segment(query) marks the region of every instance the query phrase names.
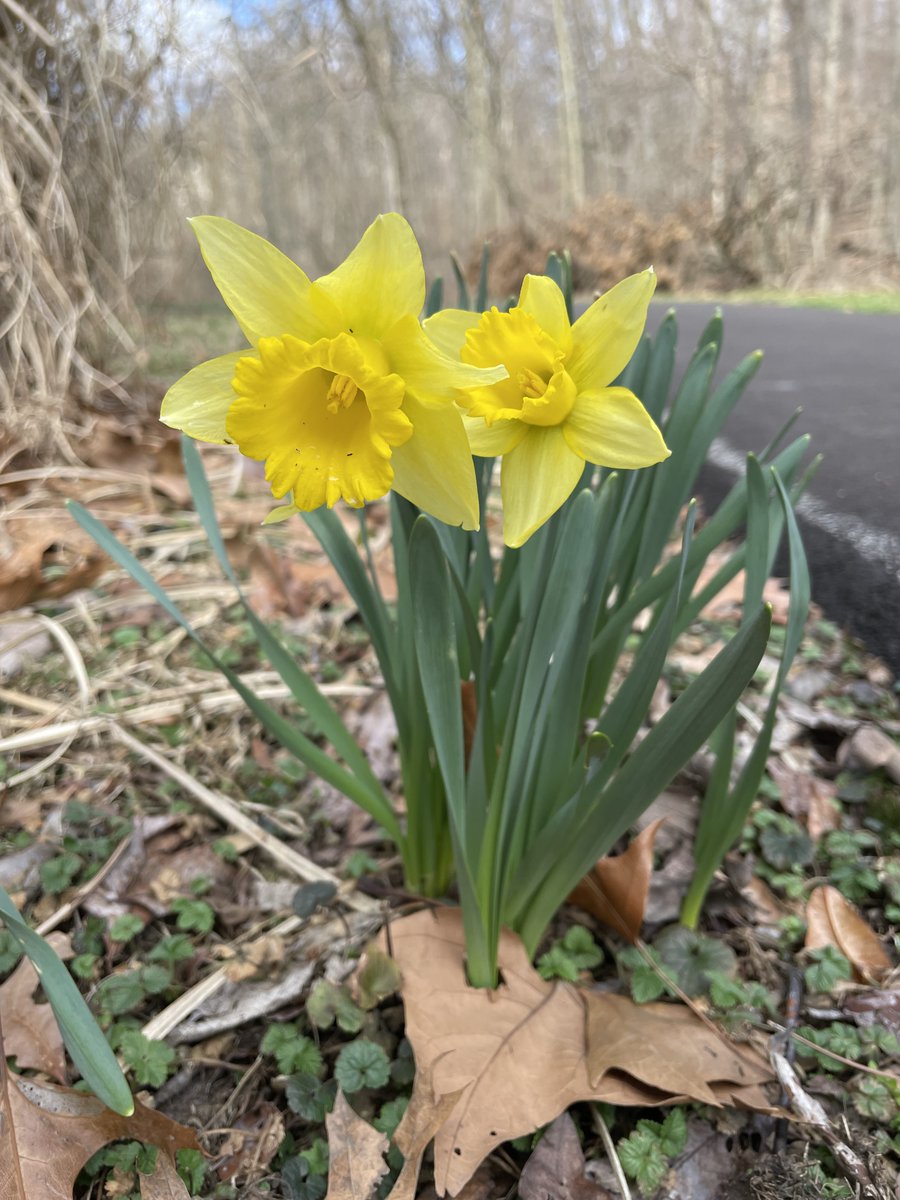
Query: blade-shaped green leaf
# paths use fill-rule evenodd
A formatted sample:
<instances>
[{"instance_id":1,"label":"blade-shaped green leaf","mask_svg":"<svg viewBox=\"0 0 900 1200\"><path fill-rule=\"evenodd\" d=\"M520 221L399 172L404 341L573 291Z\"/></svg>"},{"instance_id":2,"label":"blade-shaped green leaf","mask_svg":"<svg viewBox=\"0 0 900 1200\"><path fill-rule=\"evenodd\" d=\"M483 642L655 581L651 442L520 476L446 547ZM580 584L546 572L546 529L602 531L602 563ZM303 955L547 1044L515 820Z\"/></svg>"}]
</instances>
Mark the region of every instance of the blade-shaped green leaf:
<instances>
[{"instance_id":1,"label":"blade-shaped green leaf","mask_svg":"<svg viewBox=\"0 0 900 1200\"><path fill-rule=\"evenodd\" d=\"M465 821L465 768L461 692L450 571L436 532L429 519L423 516L417 520L410 539L409 556L414 622L414 635L420 675L436 753L447 792L447 799L459 829L464 837Z\"/></svg>"},{"instance_id":2,"label":"blade-shaped green leaf","mask_svg":"<svg viewBox=\"0 0 900 1200\"><path fill-rule=\"evenodd\" d=\"M64 964L49 944L26 925L7 892L0 886L0 915L8 931L33 964L73 1062L89 1087L106 1106L121 1115L128 1116L135 1110L130 1089L112 1050Z\"/></svg>"},{"instance_id":3,"label":"blade-shaped green leaf","mask_svg":"<svg viewBox=\"0 0 900 1200\"><path fill-rule=\"evenodd\" d=\"M426 318L433 315L442 309L443 305L443 278L439 275L433 281L428 290L424 315Z\"/></svg>"},{"instance_id":4,"label":"blade-shaped green leaf","mask_svg":"<svg viewBox=\"0 0 900 1200\"><path fill-rule=\"evenodd\" d=\"M455 253L451 252L450 257L458 292L457 307L468 311L471 307L469 290L462 265L458 257Z\"/></svg>"},{"instance_id":5,"label":"blade-shaped green leaf","mask_svg":"<svg viewBox=\"0 0 900 1200\"><path fill-rule=\"evenodd\" d=\"M486 241L482 248L478 282L475 300L475 311L482 312L487 308L489 275L490 245Z\"/></svg>"},{"instance_id":6,"label":"blade-shaped green leaf","mask_svg":"<svg viewBox=\"0 0 900 1200\"><path fill-rule=\"evenodd\" d=\"M599 797L587 781L582 793L561 809L539 837L540 854L529 855L520 868L514 901L525 895L525 903L515 907L516 926L532 953L556 909L599 856L606 852L665 787L717 727L749 683L765 651L771 620L771 612L766 606L741 629L697 679L693 681L638 746Z\"/></svg>"},{"instance_id":7,"label":"blade-shaped green leaf","mask_svg":"<svg viewBox=\"0 0 900 1200\"><path fill-rule=\"evenodd\" d=\"M373 586L357 549L336 513L324 507L303 515L304 519L315 535L357 607L369 633L388 689L393 700L398 696L393 668L396 657L396 635L383 601Z\"/></svg>"},{"instance_id":8,"label":"blade-shaped green leaf","mask_svg":"<svg viewBox=\"0 0 900 1200\"><path fill-rule=\"evenodd\" d=\"M691 927L696 923L707 890L717 867L740 833L757 793L767 761L776 719L779 693L802 639L810 602L810 580L804 548L790 499L777 471L773 468L772 473L788 532L790 583L791 590L788 621L781 659L764 720L751 752L732 788L725 794L720 787L708 789L703 801L695 843L696 872L683 905L682 920Z\"/></svg>"},{"instance_id":9,"label":"blade-shaped green leaf","mask_svg":"<svg viewBox=\"0 0 900 1200\"><path fill-rule=\"evenodd\" d=\"M344 760L363 786L371 791L376 802L389 803L365 756L336 711L319 689L313 679L299 665L265 623L260 620L249 604L229 560L216 516L213 499L198 450L191 439L182 437L182 450L186 475L200 520L215 555L224 573L235 588L256 640L283 681L322 734Z\"/></svg>"}]
</instances>

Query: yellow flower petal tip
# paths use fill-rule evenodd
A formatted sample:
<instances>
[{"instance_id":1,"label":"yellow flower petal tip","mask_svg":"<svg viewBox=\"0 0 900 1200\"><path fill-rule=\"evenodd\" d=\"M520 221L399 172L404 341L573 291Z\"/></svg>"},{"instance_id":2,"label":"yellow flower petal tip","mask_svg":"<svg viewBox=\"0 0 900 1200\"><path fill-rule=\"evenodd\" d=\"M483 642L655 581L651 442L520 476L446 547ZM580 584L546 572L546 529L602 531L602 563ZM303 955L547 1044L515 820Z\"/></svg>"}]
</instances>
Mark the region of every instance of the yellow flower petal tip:
<instances>
[{"instance_id":1,"label":"yellow flower petal tip","mask_svg":"<svg viewBox=\"0 0 900 1200\"><path fill-rule=\"evenodd\" d=\"M656 280L652 267L621 282L598 299L574 324L570 322L563 293L554 281L544 276L525 276L517 305L505 313L493 308L476 319L439 314L426 323L426 329L447 351L456 348L462 362L485 369L500 362L507 370L507 379L469 389L461 398L472 452L483 455L503 454L501 484L504 512L504 540L510 546L520 546L564 503L577 484L586 463L633 470L663 461L670 454L660 431L638 398L626 389L611 386L631 358L641 338Z\"/></svg>"},{"instance_id":2,"label":"yellow flower petal tip","mask_svg":"<svg viewBox=\"0 0 900 1200\"><path fill-rule=\"evenodd\" d=\"M266 240L222 217L198 216L190 222L211 275L248 341L248 349L201 364L171 388L163 402L162 421L203 440L235 443L243 454L263 462L275 497L290 496L290 502L272 511L267 522L340 501L356 507L385 495L394 486L419 507L446 522L475 528L479 515L473 463L457 402L465 390L498 382L507 372L495 361L482 368L452 358L425 333L418 319L426 296L421 253L412 229L402 215L391 213L377 217L341 265L316 281Z\"/></svg>"}]
</instances>

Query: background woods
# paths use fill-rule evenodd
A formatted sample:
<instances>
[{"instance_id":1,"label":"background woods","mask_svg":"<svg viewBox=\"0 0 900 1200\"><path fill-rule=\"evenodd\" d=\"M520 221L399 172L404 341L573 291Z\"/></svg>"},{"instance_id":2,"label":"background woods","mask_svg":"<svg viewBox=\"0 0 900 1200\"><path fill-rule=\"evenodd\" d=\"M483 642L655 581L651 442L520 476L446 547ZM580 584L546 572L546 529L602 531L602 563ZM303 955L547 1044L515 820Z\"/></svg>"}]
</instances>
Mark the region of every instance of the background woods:
<instances>
[{"instance_id":1,"label":"background woods","mask_svg":"<svg viewBox=\"0 0 900 1200\"><path fill-rule=\"evenodd\" d=\"M420 234L431 270L444 270L449 248L467 255L488 235L495 245L496 289L513 289L524 269L541 268L549 245L564 243L574 252L576 284L587 291L652 260L665 287L893 285L900 255L900 5L892 0L560 0L542 6L523 0L312 0L299 4L274 1L0 0L0 273L0 414L17 413L20 441L59 438L43 416L73 390L84 397L109 388L115 347L133 359L140 342L134 304L205 299L207 285L183 217L215 211L256 229L313 269L330 269L377 210L402 209Z\"/></svg>"}]
</instances>

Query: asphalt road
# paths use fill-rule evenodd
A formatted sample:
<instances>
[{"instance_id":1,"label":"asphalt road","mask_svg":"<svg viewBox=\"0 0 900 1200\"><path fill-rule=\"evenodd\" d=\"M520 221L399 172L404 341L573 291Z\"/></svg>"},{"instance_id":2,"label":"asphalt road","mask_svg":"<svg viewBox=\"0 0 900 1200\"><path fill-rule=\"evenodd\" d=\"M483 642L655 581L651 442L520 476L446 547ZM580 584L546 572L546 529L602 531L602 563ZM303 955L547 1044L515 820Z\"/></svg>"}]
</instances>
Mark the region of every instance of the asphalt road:
<instances>
[{"instance_id":1,"label":"asphalt road","mask_svg":"<svg viewBox=\"0 0 900 1200\"><path fill-rule=\"evenodd\" d=\"M712 509L728 491L749 450L759 451L798 406L803 411L793 430L811 434L813 450L825 457L798 511L811 568L813 597L829 617L849 630L900 674L900 338L900 316L845 314L830 310L723 305L724 344L717 376L721 377L751 351L762 348L766 354L758 372L725 427L702 474L698 490ZM676 304L680 341L675 372L679 378L715 305L707 303ZM647 332L653 332L671 305L653 303Z\"/></svg>"}]
</instances>

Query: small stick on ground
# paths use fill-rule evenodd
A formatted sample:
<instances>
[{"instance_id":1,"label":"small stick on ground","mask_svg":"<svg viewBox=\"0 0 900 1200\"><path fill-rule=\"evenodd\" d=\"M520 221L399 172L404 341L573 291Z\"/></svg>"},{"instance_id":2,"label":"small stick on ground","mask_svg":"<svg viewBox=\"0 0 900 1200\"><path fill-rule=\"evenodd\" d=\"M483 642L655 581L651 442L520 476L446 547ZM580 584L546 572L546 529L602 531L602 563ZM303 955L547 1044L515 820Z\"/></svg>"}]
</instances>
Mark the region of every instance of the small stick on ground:
<instances>
[{"instance_id":1,"label":"small stick on ground","mask_svg":"<svg viewBox=\"0 0 900 1200\"><path fill-rule=\"evenodd\" d=\"M833 1129L825 1111L820 1102L803 1090L794 1069L785 1056L772 1047L770 1051L770 1058L780 1084L788 1098L791 1107L799 1118L817 1129L828 1144L841 1171L850 1184L855 1187L860 1200L891 1200L889 1193L874 1182L864 1161L848 1144L840 1139Z\"/></svg>"},{"instance_id":2,"label":"small stick on ground","mask_svg":"<svg viewBox=\"0 0 900 1200\"><path fill-rule=\"evenodd\" d=\"M631 1192L607 1125L597 1105L592 1103L590 1107L593 1124L602 1141L611 1167L615 1176L623 1200L632 1200Z\"/></svg>"}]
</instances>

